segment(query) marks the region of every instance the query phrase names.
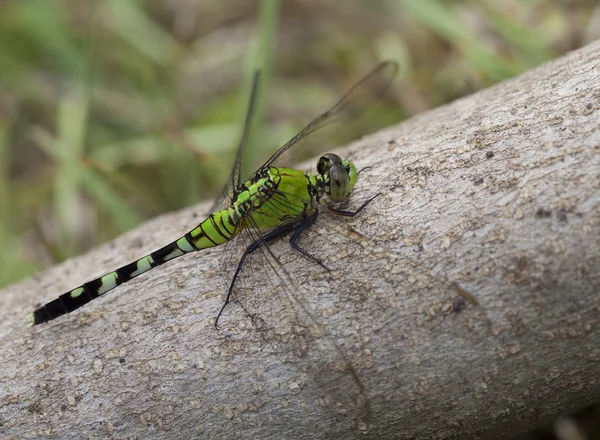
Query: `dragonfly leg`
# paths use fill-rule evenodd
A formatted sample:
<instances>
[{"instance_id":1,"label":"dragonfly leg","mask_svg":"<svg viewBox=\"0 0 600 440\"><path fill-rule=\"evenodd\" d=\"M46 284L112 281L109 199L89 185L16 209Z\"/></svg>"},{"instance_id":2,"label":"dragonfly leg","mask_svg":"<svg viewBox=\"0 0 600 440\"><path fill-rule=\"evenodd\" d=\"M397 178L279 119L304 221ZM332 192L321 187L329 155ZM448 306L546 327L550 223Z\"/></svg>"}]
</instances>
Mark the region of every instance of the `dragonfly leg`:
<instances>
[{"instance_id":1,"label":"dragonfly leg","mask_svg":"<svg viewBox=\"0 0 600 440\"><path fill-rule=\"evenodd\" d=\"M247 258L255 251L260 248L260 246L264 245L271 241L287 234L298 227L298 222L293 222L291 223L285 224L274 230L262 236L249 245L244 252L239 262L229 287L226 299L215 320L215 328L218 329L218 322L224 310L230 301L234 286L240 275Z\"/></svg>"},{"instance_id":2,"label":"dragonfly leg","mask_svg":"<svg viewBox=\"0 0 600 440\"><path fill-rule=\"evenodd\" d=\"M360 175L360 173L368 169L370 169L373 167L371 166L367 166L357 171L357 175Z\"/></svg>"},{"instance_id":3,"label":"dragonfly leg","mask_svg":"<svg viewBox=\"0 0 600 440\"><path fill-rule=\"evenodd\" d=\"M367 205L377 197L381 195L382 195L382 193L378 193L363 203L357 210L353 211L339 210L328 204L326 205L329 211L334 214L336 215L349 217L353 217L360 213Z\"/></svg>"},{"instance_id":4,"label":"dragonfly leg","mask_svg":"<svg viewBox=\"0 0 600 440\"><path fill-rule=\"evenodd\" d=\"M322 261L305 250L299 246L298 242L302 233L311 227L315 222L317 218L318 214L318 210L314 210L316 211L312 214L303 218L302 222L296 227L290 239L290 244L292 248L301 253L305 256L321 266L329 272L330 270Z\"/></svg>"}]
</instances>

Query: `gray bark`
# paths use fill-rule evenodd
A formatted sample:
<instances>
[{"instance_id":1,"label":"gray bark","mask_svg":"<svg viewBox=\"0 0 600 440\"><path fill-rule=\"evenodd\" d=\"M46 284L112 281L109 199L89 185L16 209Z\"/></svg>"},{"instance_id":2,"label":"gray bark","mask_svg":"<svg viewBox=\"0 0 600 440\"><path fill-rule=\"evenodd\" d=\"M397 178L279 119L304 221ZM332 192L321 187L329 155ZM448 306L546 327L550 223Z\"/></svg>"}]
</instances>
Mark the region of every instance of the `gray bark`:
<instances>
[{"instance_id":1,"label":"gray bark","mask_svg":"<svg viewBox=\"0 0 600 440\"><path fill-rule=\"evenodd\" d=\"M51 323L28 329L22 319L35 306L85 281L132 260L180 236L196 224L207 206L162 216L104 246L0 292L0 433L2 438L129 438L152 439L199 438L506 438L600 399L600 41L517 77L363 139L341 152L364 168L352 199L356 204L375 192L383 192L360 216L347 220L323 214L301 243L330 266L331 274L290 251L285 241L272 247L297 285L290 302L276 279L256 284L250 295L264 302L244 310L236 301L227 309L223 323L231 328L214 330L213 320L223 301L226 280L220 270L220 248L182 257L122 286L84 308ZM452 282L477 299L478 306L464 300ZM266 276L259 268L247 278L254 282Z\"/></svg>"}]
</instances>

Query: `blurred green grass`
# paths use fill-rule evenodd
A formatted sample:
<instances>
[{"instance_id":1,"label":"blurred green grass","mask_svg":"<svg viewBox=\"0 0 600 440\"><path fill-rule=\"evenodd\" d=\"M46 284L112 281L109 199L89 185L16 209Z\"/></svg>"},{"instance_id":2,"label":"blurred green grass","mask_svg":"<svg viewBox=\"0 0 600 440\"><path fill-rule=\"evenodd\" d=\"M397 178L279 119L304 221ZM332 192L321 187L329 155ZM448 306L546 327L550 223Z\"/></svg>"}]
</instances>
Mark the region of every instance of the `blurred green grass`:
<instances>
[{"instance_id":1,"label":"blurred green grass","mask_svg":"<svg viewBox=\"0 0 600 440\"><path fill-rule=\"evenodd\" d=\"M555 2L540 0L451 0L350 0L342 4L332 0L248 1L96 0L17 0L0 2L0 287L97 245L162 212L182 208L214 195L227 177L241 128L252 72L260 67L265 86L261 88L250 167L255 167L314 116L332 103L345 88L382 59L393 58L401 62L402 72L391 101L381 107L380 119L393 121L421 112L519 73L577 47L599 35L590 17L599 13L596 1Z\"/></svg>"}]
</instances>

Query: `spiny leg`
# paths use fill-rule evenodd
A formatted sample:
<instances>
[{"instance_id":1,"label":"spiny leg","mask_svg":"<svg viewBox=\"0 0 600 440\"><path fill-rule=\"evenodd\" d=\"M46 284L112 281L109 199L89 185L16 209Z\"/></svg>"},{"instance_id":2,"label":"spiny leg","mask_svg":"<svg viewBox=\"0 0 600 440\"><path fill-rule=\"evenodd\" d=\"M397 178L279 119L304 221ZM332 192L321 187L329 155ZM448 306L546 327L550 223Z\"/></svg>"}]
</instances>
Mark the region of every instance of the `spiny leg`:
<instances>
[{"instance_id":1,"label":"spiny leg","mask_svg":"<svg viewBox=\"0 0 600 440\"><path fill-rule=\"evenodd\" d=\"M319 210L314 210L316 211L312 214L304 217L301 223L297 226L292 235L290 239L290 244L294 249L321 266L329 272L330 270L322 261L305 250L299 246L298 242L302 233L311 227L315 222L317 218Z\"/></svg>"},{"instance_id":2,"label":"spiny leg","mask_svg":"<svg viewBox=\"0 0 600 440\"><path fill-rule=\"evenodd\" d=\"M328 204L326 205L329 211L333 214L341 216L349 217L353 217L360 213L365 207L377 197L381 195L382 195L382 193L378 193L363 203L357 210L353 211L339 210Z\"/></svg>"},{"instance_id":3,"label":"spiny leg","mask_svg":"<svg viewBox=\"0 0 600 440\"><path fill-rule=\"evenodd\" d=\"M218 322L226 306L229 304L234 287L237 280L249 255L258 249L263 245L265 245L269 242L285 235L292 231L298 226L298 222L294 222L285 224L274 230L264 235L263 235L248 246L241 257L233 277L224 303L215 320L215 328L218 328Z\"/></svg>"}]
</instances>

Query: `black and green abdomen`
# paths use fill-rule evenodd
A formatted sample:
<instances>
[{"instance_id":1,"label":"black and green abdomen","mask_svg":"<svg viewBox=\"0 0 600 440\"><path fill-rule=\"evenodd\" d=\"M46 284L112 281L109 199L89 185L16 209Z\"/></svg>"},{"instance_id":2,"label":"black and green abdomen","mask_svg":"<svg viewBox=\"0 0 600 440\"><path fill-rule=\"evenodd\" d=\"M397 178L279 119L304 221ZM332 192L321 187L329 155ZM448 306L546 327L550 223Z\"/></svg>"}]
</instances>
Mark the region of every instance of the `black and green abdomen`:
<instances>
[{"instance_id":1,"label":"black and green abdomen","mask_svg":"<svg viewBox=\"0 0 600 440\"><path fill-rule=\"evenodd\" d=\"M46 322L73 311L122 284L156 267L187 253L216 246L225 243L231 239L236 232L235 226L228 220L229 210L224 210L212 214L198 226L179 239L133 262L121 267L114 271L97 278L61 295L52 301L36 309L27 319L33 324L38 324Z\"/></svg>"}]
</instances>

